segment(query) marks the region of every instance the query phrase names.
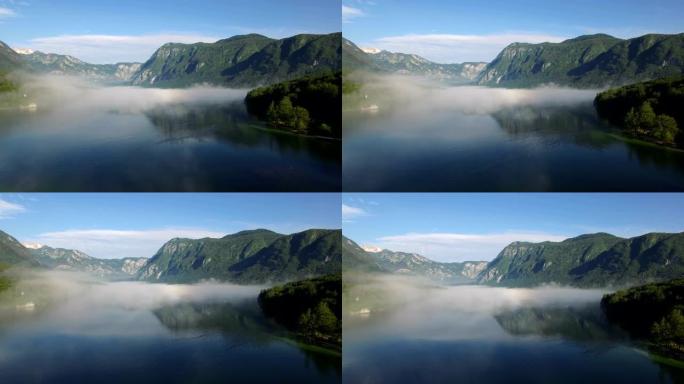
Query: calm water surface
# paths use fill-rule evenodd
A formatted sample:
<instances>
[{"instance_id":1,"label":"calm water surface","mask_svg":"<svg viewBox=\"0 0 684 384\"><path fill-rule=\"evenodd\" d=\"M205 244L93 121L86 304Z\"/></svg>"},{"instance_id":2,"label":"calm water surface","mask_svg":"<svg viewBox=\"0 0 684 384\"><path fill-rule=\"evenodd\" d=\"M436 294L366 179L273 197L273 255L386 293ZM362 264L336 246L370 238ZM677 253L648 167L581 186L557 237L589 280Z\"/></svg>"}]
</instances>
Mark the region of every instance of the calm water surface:
<instances>
[{"instance_id":1,"label":"calm water surface","mask_svg":"<svg viewBox=\"0 0 684 384\"><path fill-rule=\"evenodd\" d=\"M0 190L13 191L298 191L331 191L340 189L341 142L334 140L298 136L266 129L265 125L248 116L240 100L219 106L175 104L147 110L92 108L70 108L63 110L58 107L43 109L33 112L0 112Z\"/></svg>"},{"instance_id":2,"label":"calm water surface","mask_svg":"<svg viewBox=\"0 0 684 384\"><path fill-rule=\"evenodd\" d=\"M601 293L575 290L559 290L546 292L531 290L501 290L497 288L455 287L432 295L427 292L391 309L365 316L355 315L346 318L344 324L343 383L573 383L588 382L611 383L669 383L684 382L684 370L655 363L647 353L633 345L622 331L609 325L602 316L598 303Z\"/></svg>"},{"instance_id":3,"label":"calm water surface","mask_svg":"<svg viewBox=\"0 0 684 384\"><path fill-rule=\"evenodd\" d=\"M154 287L152 291L139 284L116 283L103 286L89 286L79 294L74 290L53 304L41 298L30 298L35 305L33 309L4 307L0 314L0 383L70 383L82 382L105 383L267 383L336 383L340 381L340 357L317 348L297 344L285 330L262 316L255 297L244 293L231 297L231 293L219 287L208 293L190 294L194 288L179 286Z\"/></svg>"},{"instance_id":4,"label":"calm water surface","mask_svg":"<svg viewBox=\"0 0 684 384\"><path fill-rule=\"evenodd\" d=\"M623 139L615 128L606 125L597 118L591 102L577 105L548 107L513 107L486 114L469 114L441 109L426 113L409 108L368 112L347 111L344 115L343 170L343 188L348 191L677 191L684 190L684 152Z\"/></svg>"}]
</instances>

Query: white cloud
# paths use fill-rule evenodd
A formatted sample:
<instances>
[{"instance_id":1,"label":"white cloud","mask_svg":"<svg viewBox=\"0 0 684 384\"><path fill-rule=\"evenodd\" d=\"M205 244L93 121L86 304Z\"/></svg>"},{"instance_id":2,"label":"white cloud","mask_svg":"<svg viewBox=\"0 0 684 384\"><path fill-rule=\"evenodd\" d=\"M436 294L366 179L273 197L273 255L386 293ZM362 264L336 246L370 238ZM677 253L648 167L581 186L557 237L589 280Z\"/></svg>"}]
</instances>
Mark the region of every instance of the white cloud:
<instances>
[{"instance_id":1,"label":"white cloud","mask_svg":"<svg viewBox=\"0 0 684 384\"><path fill-rule=\"evenodd\" d=\"M569 237L560 235L539 232L512 231L508 232L485 234L441 233L409 233L401 235L385 236L377 239L378 243L373 245L392 250L417 253L438 261L447 262L451 261L482 260L488 261L492 259L507 245L516 241L528 241L532 242L549 241L561 241Z\"/></svg>"},{"instance_id":2,"label":"white cloud","mask_svg":"<svg viewBox=\"0 0 684 384\"><path fill-rule=\"evenodd\" d=\"M504 47L515 42L537 43L546 42L559 42L568 38L559 36L525 33L503 33L505 34L483 35L433 34L411 34L385 37L374 40L369 45L390 51L397 52L417 54L433 61L444 63L476 62L481 61L489 62L493 60Z\"/></svg>"},{"instance_id":3,"label":"white cloud","mask_svg":"<svg viewBox=\"0 0 684 384\"><path fill-rule=\"evenodd\" d=\"M65 35L35 38L31 40L26 48L52 53L65 54L73 56L81 60L92 63L110 63L130 61L144 62L163 44L171 42L181 43L214 42L220 39L219 37L196 34L151 34L147 35Z\"/></svg>"},{"instance_id":4,"label":"white cloud","mask_svg":"<svg viewBox=\"0 0 684 384\"><path fill-rule=\"evenodd\" d=\"M0 219L10 218L17 214L25 211L27 209L23 205L12 203L1 198L0 199Z\"/></svg>"},{"instance_id":5,"label":"white cloud","mask_svg":"<svg viewBox=\"0 0 684 384\"><path fill-rule=\"evenodd\" d=\"M342 204L342 217L343 221L347 221L360 217L367 215L367 213L364 209L347 205L346 204Z\"/></svg>"},{"instance_id":6,"label":"white cloud","mask_svg":"<svg viewBox=\"0 0 684 384\"><path fill-rule=\"evenodd\" d=\"M16 16L16 12L11 9L3 7L0 7L0 19L5 18L12 17Z\"/></svg>"},{"instance_id":7,"label":"white cloud","mask_svg":"<svg viewBox=\"0 0 684 384\"><path fill-rule=\"evenodd\" d=\"M208 237L216 238L225 236L225 233L198 228L162 228L160 229L138 230L94 229L75 229L62 231L42 233L31 239L26 239L23 243L37 243L55 247L80 250L94 257L102 258L151 257L166 241L177 237L194 239Z\"/></svg>"},{"instance_id":8,"label":"white cloud","mask_svg":"<svg viewBox=\"0 0 684 384\"><path fill-rule=\"evenodd\" d=\"M344 5L342 5L342 19L343 23L348 23L352 21L353 19L365 16L365 14L361 9L348 6Z\"/></svg>"}]
</instances>

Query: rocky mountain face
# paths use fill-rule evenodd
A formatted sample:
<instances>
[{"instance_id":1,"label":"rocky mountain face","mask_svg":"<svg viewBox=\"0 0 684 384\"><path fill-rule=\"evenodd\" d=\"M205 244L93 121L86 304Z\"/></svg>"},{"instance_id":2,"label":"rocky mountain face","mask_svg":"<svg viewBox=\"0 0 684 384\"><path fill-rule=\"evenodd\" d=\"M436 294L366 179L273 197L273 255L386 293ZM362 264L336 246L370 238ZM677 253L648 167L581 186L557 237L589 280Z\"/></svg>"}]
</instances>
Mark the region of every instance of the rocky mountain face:
<instances>
[{"instance_id":1,"label":"rocky mountain face","mask_svg":"<svg viewBox=\"0 0 684 384\"><path fill-rule=\"evenodd\" d=\"M236 36L213 43L180 44L176 43L166 44L159 48L143 66L133 80L134 85L162 87L179 87L202 83L234 87L251 87L276 83L306 75L337 71L341 70L341 58L340 33L324 35L303 34L277 40L256 34Z\"/></svg>"},{"instance_id":2,"label":"rocky mountain face","mask_svg":"<svg viewBox=\"0 0 684 384\"><path fill-rule=\"evenodd\" d=\"M371 72L420 76L439 81L457 84L471 83L477 79L488 63L478 62L469 62L457 64L441 64L433 62L415 54L395 53L384 50L363 50L347 39L343 39L343 66L345 73L360 70Z\"/></svg>"},{"instance_id":3,"label":"rocky mountain face","mask_svg":"<svg viewBox=\"0 0 684 384\"><path fill-rule=\"evenodd\" d=\"M33 257L40 265L49 269L75 271L89 273L103 278L116 280L130 278L136 275L140 269L144 266L148 259L144 258L102 259L95 258L77 250L54 248L44 246L37 248L29 250Z\"/></svg>"},{"instance_id":4,"label":"rocky mountain face","mask_svg":"<svg viewBox=\"0 0 684 384\"><path fill-rule=\"evenodd\" d=\"M139 272L138 279L150 281L181 282L192 282L204 279L214 279L246 283L259 283L285 281L340 272L341 261L340 230L325 230L313 229L289 235L280 234L267 230L261 229L240 232L217 239L208 238L195 240L189 239L174 239L166 243Z\"/></svg>"},{"instance_id":5,"label":"rocky mountain face","mask_svg":"<svg viewBox=\"0 0 684 384\"><path fill-rule=\"evenodd\" d=\"M651 233L632 238L626 239L603 233L584 235L559 242L548 242L538 243L516 242L504 248L479 276L479 282L485 284L509 286L531 286L546 283L554 283L585 287L596 287L632 285L675 278L684 275L684 234Z\"/></svg>"},{"instance_id":6,"label":"rocky mountain face","mask_svg":"<svg viewBox=\"0 0 684 384\"><path fill-rule=\"evenodd\" d=\"M477 80L479 85L510 87L531 87L546 84L552 84L583 88L595 88L627 84L662 77L684 74L684 34L670 35L651 34L627 40L620 39L604 34L582 36L557 43L530 44L526 43L514 43L505 48L482 72Z\"/></svg>"},{"instance_id":7,"label":"rocky mountain face","mask_svg":"<svg viewBox=\"0 0 684 384\"><path fill-rule=\"evenodd\" d=\"M36 51L32 51L21 56L28 69L37 73L44 73L58 75L80 76L94 81L112 83L122 83L131 81L133 76L141 69L142 63L94 64L86 63L72 56L47 53Z\"/></svg>"},{"instance_id":8,"label":"rocky mountain face","mask_svg":"<svg viewBox=\"0 0 684 384\"><path fill-rule=\"evenodd\" d=\"M4 232L0 231L0 265L7 266L37 267L39 264L32 256L29 250L22 245L18 240Z\"/></svg>"},{"instance_id":9,"label":"rocky mountain face","mask_svg":"<svg viewBox=\"0 0 684 384\"><path fill-rule=\"evenodd\" d=\"M453 262L449 263L437 262L415 253L396 252L384 249L378 252L369 252L376 258L383 269L389 272L397 274L413 275L426 277L432 280L448 283L466 283L474 280L479 274L487 266L487 262L478 261L476 262Z\"/></svg>"},{"instance_id":10,"label":"rocky mountain face","mask_svg":"<svg viewBox=\"0 0 684 384\"><path fill-rule=\"evenodd\" d=\"M441 64L430 61L420 56L412 54L395 53L384 50L370 55L370 56L380 68L392 73L423 76L432 79L452 83L467 83L475 81L488 64L483 62L469 62L457 64Z\"/></svg>"},{"instance_id":11,"label":"rocky mountain face","mask_svg":"<svg viewBox=\"0 0 684 384\"><path fill-rule=\"evenodd\" d=\"M434 281L450 284L454 284L474 282L477 277L487 267L487 262L481 261L473 261L446 263L437 262L415 253L396 252L389 250L370 247L362 247L346 237L343 240L343 263L345 271L356 272L385 273L424 277Z\"/></svg>"},{"instance_id":12,"label":"rocky mountain face","mask_svg":"<svg viewBox=\"0 0 684 384\"><path fill-rule=\"evenodd\" d=\"M0 40L0 75L14 70L20 68L23 64L23 60L20 54L16 52L6 44Z\"/></svg>"}]
</instances>

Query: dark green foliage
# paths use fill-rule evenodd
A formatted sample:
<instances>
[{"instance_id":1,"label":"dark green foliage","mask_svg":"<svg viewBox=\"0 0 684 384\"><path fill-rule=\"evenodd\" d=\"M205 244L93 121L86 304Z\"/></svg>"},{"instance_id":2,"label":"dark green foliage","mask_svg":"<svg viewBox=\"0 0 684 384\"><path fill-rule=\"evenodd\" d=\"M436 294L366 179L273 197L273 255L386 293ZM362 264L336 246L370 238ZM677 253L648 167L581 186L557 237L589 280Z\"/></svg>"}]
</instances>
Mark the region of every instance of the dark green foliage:
<instances>
[{"instance_id":1,"label":"dark green foliage","mask_svg":"<svg viewBox=\"0 0 684 384\"><path fill-rule=\"evenodd\" d=\"M18 85L14 82L10 80L5 76L1 74L0 75L0 93L17 91L19 89Z\"/></svg>"},{"instance_id":2,"label":"dark green foliage","mask_svg":"<svg viewBox=\"0 0 684 384\"><path fill-rule=\"evenodd\" d=\"M280 237L254 255L235 264L230 267L231 278L235 281L249 283L263 283L273 281L284 281L328 274L340 273L342 255L340 246L342 233L338 230L330 230L312 229L305 231Z\"/></svg>"},{"instance_id":3,"label":"dark green foliage","mask_svg":"<svg viewBox=\"0 0 684 384\"><path fill-rule=\"evenodd\" d=\"M324 73L341 70L341 33L324 35L302 34L279 40L275 40L256 34L236 36L213 43L180 44L172 43L160 47L144 65L132 81L137 85L163 87L180 87L203 83L233 87L250 87L272 84L308 75Z\"/></svg>"},{"instance_id":4,"label":"dark green foliage","mask_svg":"<svg viewBox=\"0 0 684 384\"><path fill-rule=\"evenodd\" d=\"M316 76L307 76L297 79L276 84L271 86L254 89L246 95L245 102L249 113L269 122L270 125L276 128L312 135L317 135L341 138L341 72Z\"/></svg>"},{"instance_id":5,"label":"dark green foliage","mask_svg":"<svg viewBox=\"0 0 684 384\"><path fill-rule=\"evenodd\" d=\"M544 43L538 44L514 43L505 48L487 67L480 76L478 83L484 85L511 87L531 87L549 83L586 88L593 88L614 85L619 85L668 76L681 75L684 71L684 34L670 35L651 34L627 40L619 39L603 34L576 37L559 43Z\"/></svg>"},{"instance_id":6,"label":"dark green foliage","mask_svg":"<svg viewBox=\"0 0 684 384\"><path fill-rule=\"evenodd\" d=\"M258 298L259 303L265 314L297 333L308 340L341 349L342 336L341 323L342 310L341 297L341 274L334 274L316 278L294 282L262 291Z\"/></svg>"},{"instance_id":7,"label":"dark green foliage","mask_svg":"<svg viewBox=\"0 0 684 384\"><path fill-rule=\"evenodd\" d=\"M13 283L13 281L10 277L6 276L3 275L3 272L7 270L10 266L10 265L2 263L0 263L0 293L12 287Z\"/></svg>"},{"instance_id":8,"label":"dark green foliage","mask_svg":"<svg viewBox=\"0 0 684 384\"><path fill-rule=\"evenodd\" d=\"M558 242L548 242L536 243L516 242L506 247L487 267L480 276L480 283L509 286L531 286L547 283L556 283L584 287L597 287L631 285L654 281L660 281L684 276L684 234L651 233L629 239L625 239L606 234L585 235Z\"/></svg>"},{"instance_id":9,"label":"dark green foliage","mask_svg":"<svg viewBox=\"0 0 684 384\"><path fill-rule=\"evenodd\" d=\"M627 133L635 136L654 139L662 143L671 144L677 141L681 147L684 139L680 128L684 126L684 111L681 106L684 105L684 77L678 76L640 83L608 90L597 95L594 104L599 115L613 124L624 128Z\"/></svg>"},{"instance_id":10,"label":"dark green foliage","mask_svg":"<svg viewBox=\"0 0 684 384\"><path fill-rule=\"evenodd\" d=\"M209 278L246 283L260 283L289 280L340 272L341 261L340 235L338 230L323 230L313 229L289 235L284 235L261 229L240 232L217 239L208 238L196 240L188 239L174 239L168 242L152 257L138 275L141 280L173 282L193 282Z\"/></svg>"},{"instance_id":11,"label":"dark green foliage","mask_svg":"<svg viewBox=\"0 0 684 384\"><path fill-rule=\"evenodd\" d=\"M680 358L684 358L684 316L682 312L684 308L684 279L677 279L666 282L649 284L619 291L612 294L605 295L601 301L601 305L608 319L629 332L633 337L651 342L658 351Z\"/></svg>"}]
</instances>

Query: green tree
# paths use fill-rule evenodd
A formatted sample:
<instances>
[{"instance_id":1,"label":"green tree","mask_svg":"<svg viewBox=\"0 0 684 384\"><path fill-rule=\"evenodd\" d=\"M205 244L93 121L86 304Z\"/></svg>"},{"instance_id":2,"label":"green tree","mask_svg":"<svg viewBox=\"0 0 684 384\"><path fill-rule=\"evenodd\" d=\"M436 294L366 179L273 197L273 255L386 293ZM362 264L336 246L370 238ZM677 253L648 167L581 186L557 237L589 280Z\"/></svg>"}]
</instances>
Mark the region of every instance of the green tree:
<instances>
[{"instance_id":1,"label":"green tree","mask_svg":"<svg viewBox=\"0 0 684 384\"><path fill-rule=\"evenodd\" d=\"M625 118L625 123L624 121L625 127L626 129L636 135L638 134L639 125L640 123L639 115L635 110L634 108L631 108L627 114Z\"/></svg>"},{"instance_id":2,"label":"green tree","mask_svg":"<svg viewBox=\"0 0 684 384\"><path fill-rule=\"evenodd\" d=\"M656 125L656 115L649 101L645 101L641 106L638 113L639 117L639 128L642 132L647 133L652 131Z\"/></svg>"},{"instance_id":3,"label":"green tree","mask_svg":"<svg viewBox=\"0 0 684 384\"><path fill-rule=\"evenodd\" d=\"M662 114L657 116L656 121L655 127L653 131L653 136L657 139L664 141L664 142L673 143L678 133L678 128L676 120L670 116Z\"/></svg>"},{"instance_id":4,"label":"green tree","mask_svg":"<svg viewBox=\"0 0 684 384\"><path fill-rule=\"evenodd\" d=\"M269 106L267 110L267 120L270 124L275 125L277 126L278 116L278 112L275 106L275 103L272 101L269 105Z\"/></svg>"},{"instance_id":5,"label":"green tree","mask_svg":"<svg viewBox=\"0 0 684 384\"><path fill-rule=\"evenodd\" d=\"M283 125L291 127L295 125L295 117L293 104L288 96L284 96L280 101L277 108L278 115L278 119Z\"/></svg>"},{"instance_id":6,"label":"green tree","mask_svg":"<svg viewBox=\"0 0 684 384\"><path fill-rule=\"evenodd\" d=\"M673 341L678 341L680 342L684 340L684 316L681 310L675 308L671 313L654 324L651 329L651 333L656 340L660 342Z\"/></svg>"},{"instance_id":7,"label":"green tree","mask_svg":"<svg viewBox=\"0 0 684 384\"><path fill-rule=\"evenodd\" d=\"M333 333L337 330L338 326L338 321L334 313L330 309L324 302L320 302L316 307L314 312L314 316L319 329L324 333Z\"/></svg>"},{"instance_id":8,"label":"green tree","mask_svg":"<svg viewBox=\"0 0 684 384\"><path fill-rule=\"evenodd\" d=\"M298 130L307 130L310 120L309 111L304 108L299 106L294 108L294 112L295 120L294 128Z\"/></svg>"}]
</instances>

